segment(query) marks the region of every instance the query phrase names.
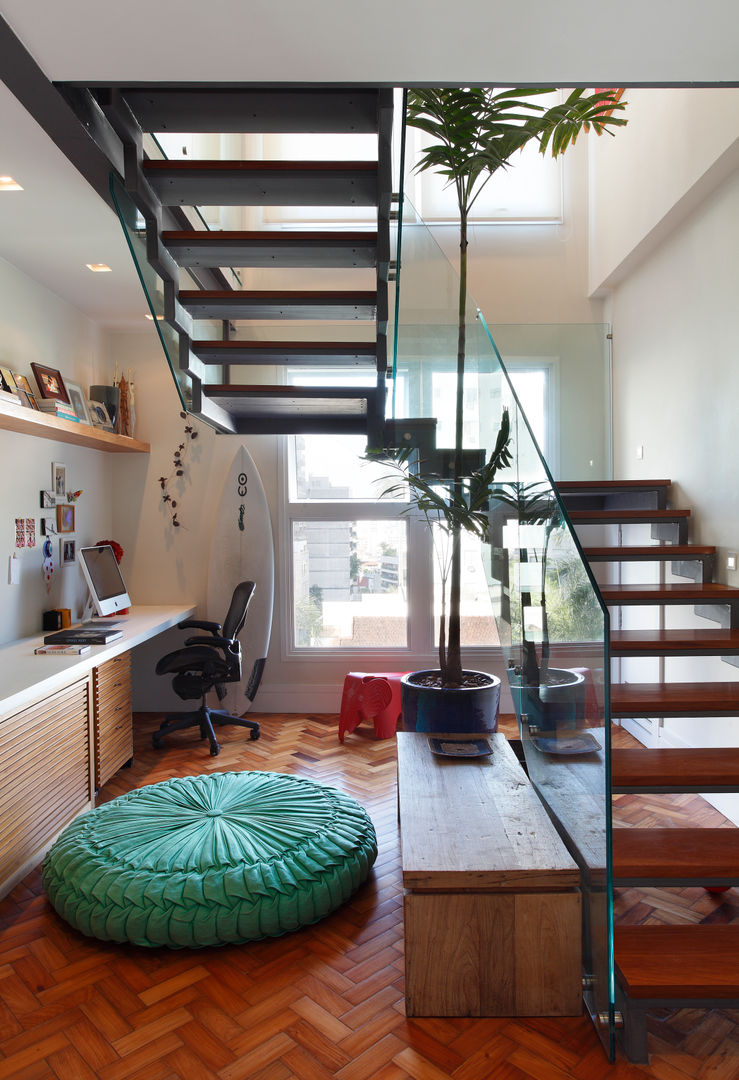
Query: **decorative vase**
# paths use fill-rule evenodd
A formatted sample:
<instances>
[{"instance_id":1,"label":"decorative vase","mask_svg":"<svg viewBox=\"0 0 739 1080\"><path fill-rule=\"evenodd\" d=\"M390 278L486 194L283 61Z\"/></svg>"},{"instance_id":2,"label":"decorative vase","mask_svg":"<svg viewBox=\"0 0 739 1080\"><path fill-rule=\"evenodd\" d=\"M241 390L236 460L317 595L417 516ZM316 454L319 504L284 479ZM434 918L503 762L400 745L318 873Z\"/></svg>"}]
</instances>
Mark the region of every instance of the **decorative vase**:
<instances>
[{"instance_id":1,"label":"decorative vase","mask_svg":"<svg viewBox=\"0 0 739 1080\"><path fill-rule=\"evenodd\" d=\"M497 730L501 683L499 678L488 673L464 670L463 675L477 677L478 685L455 688L421 685L423 679L439 674L438 670L429 669L410 673L401 679L401 693L403 730L436 733L491 733Z\"/></svg>"},{"instance_id":2,"label":"decorative vase","mask_svg":"<svg viewBox=\"0 0 739 1080\"><path fill-rule=\"evenodd\" d=\"M99 402L105 406L111 421L111 425L115 428L117 424L120 402L120 390L118 386L112 385L92 385L90 388L90 399Z\"/></svg>"}]
</instances>

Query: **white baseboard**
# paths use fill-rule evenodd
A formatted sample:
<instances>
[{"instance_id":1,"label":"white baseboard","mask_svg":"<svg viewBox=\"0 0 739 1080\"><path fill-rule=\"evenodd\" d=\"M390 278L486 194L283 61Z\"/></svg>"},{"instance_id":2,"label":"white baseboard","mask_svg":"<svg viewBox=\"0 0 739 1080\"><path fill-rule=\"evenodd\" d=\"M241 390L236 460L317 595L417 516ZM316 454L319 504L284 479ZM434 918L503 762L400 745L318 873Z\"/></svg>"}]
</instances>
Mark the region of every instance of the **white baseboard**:
<instances>
[{"instance_id":1,"label":"white baseboard","mask_svg":"<svg viewBox=\"0 0 739 1080\"><path fill-rule=\"evenodd\" d=\"M304 713L308 712L325 713L339 713L343 684L332 684L277 684L263 683L260 687L251 708L256 712L267 712Z\"/></svg>"}]
</instances>

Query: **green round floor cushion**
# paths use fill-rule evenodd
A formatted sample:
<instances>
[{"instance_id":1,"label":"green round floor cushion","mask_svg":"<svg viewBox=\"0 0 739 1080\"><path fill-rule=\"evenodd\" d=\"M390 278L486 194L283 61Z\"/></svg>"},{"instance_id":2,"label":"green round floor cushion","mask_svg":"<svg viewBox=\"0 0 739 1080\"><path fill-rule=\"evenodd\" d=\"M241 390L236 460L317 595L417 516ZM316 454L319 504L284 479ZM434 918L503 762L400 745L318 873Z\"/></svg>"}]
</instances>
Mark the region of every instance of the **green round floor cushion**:
<instances>
[{"instance_id":1,"label":"green round floor cushion","mask_svg":"<svg viewBox=\"0 0 739 1080\"><path fill-rule=\"evenodd\" d=\"M78 931L96 938L145 946L198 947L242 942L277 936L320 920L347 900L368 875L377 853L375 831L365 810L351 798L334 789L298 777L268 772L232 772L173 779L131 791L74 820L64 831L45 858L42 881L55 910Z\"/></svg>"}]
</instances>

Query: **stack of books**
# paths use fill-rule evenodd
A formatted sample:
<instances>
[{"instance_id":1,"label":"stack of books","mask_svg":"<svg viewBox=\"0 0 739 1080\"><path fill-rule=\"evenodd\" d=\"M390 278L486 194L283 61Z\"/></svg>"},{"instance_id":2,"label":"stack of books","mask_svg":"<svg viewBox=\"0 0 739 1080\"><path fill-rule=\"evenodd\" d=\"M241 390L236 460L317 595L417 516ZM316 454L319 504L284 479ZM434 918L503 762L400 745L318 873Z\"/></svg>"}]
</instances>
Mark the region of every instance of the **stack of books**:
<instances>
[{"instance_id":1,"label":"stack of books","mask_svg":"<svg viewBox=\"0 0 739 1080\"><path fill-rule=\"evenodd\" d=\"M42 399L37 402L40 410L46 414L69 420L75 422L80 422L76 414L72 405L57 399Z\"/></svg>"}]
</instances>

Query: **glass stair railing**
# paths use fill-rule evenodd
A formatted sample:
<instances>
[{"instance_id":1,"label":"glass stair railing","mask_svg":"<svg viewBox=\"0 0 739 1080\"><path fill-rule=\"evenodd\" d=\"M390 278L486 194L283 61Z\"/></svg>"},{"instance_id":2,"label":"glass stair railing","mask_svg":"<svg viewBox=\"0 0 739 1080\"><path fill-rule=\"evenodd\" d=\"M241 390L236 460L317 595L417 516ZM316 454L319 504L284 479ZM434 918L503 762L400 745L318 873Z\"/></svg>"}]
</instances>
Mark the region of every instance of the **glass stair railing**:
<instances>
[{"instance_id":1,"label":"glass stair railing","mask_svg":"<svg viewBox=\"0 0 739 1080\"><path fill-rule=\"evenodd\" d=\"M468 466L488 459L495 445L504 408L509 409L512 464L497 474L489 499L487 540L467 539L480 550L469 555L484 567L485 584L496 623L488 629L488 647L500 644L527 772L581 873L583 910L583 997L610 1060L615 1055L615 1033L611 833L608 614L554 483L487 323L470 297L465 317L464 444ZM438 467L438 446L448 451L454 444L459 292L458 276L409 202L404 199L401 208L395 321L389 338L395 342L390 427L411 432L417 422L420 470L429 459ZM603 327L580 332L595 343L593 366L605 371ZM463 660L466 668L475 668L474 647L482 644L478 638L465 641L463 607ZM607 468L609 438L606 433L598 466Z\"/></svg>"}]
</instances>

